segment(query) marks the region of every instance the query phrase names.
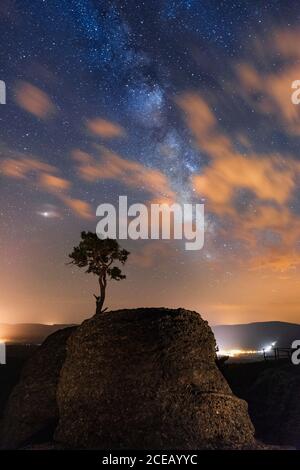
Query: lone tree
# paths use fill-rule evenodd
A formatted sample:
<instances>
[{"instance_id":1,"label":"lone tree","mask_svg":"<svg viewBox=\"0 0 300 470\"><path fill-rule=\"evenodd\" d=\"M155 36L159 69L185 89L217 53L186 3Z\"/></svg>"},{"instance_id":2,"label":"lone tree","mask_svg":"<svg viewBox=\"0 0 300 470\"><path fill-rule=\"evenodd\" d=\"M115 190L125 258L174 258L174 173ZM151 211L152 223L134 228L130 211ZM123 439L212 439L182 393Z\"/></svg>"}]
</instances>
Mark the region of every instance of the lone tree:
<instances>
[{"instance_id":1,"label":"lone tree","mask_svg":"<svg viewBox=\"0 0 300 470\"><path fill-rule=\"evenodd\" d=\"M81 268L87 268L86 273L92 273L98 276L100 295L98 296L94 294L96 301L96 314L104 312L103 307L105 298L107 282L107 278L119 281L126 278L119 267L114 265L115 262L119 262L124 265L130 253L126 250L121 248L116 240L108 238L103 239L99 239L96 233L89 232L81 232L81 240L78 246L74 247L72 253L68 256L73 260L68 264L74 264Z\"/></svg>"}]
</instances>

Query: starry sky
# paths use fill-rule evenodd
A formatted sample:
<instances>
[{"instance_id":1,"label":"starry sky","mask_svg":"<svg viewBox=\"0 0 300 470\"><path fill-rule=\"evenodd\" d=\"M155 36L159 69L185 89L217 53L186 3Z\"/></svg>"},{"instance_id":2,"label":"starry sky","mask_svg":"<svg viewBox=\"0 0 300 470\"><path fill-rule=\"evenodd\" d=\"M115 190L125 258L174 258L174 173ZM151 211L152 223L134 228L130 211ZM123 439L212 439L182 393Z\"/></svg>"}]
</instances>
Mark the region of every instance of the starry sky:
<instances>
[{"instance_id":1,"label":"starry sky","mask_svg":"<svg viewBox=\"0 0 300 470\"><path fill-rule=\"evenodd\" d=\"M96 207L105 201L116 205L119 195L127 195L130 202L205 203L205 243L202 251L186 252L183 241L153 240L122 241L122 246L132 252L125 267L127 279L108 287L107 306L111 308L146 306L186 307L198 311L212 324L275 320L300 322L300 219L299 180L300 107L291 103L291 83L300 78L300 9L297 1L132 0L39 0L0 0L1 53L0 79L5 81L7 90L6 105L0 105L0 287L0 322L78 323L95 311L93 293L98 291L96 279L67 264L67 255L78 242L82 230L96 231Z\"/></svg>"}]
</instances>

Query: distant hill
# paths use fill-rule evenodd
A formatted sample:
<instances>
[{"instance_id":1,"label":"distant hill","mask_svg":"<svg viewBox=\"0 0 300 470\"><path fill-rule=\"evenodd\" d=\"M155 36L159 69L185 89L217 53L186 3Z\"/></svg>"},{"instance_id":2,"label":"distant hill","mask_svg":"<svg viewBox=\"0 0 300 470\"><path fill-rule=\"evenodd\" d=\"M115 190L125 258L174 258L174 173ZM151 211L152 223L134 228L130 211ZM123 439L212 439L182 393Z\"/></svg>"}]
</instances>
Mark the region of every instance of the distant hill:
<instances>
[{"instance_id":1,"label":"distant hill","mask_svg":"<svg viewBox=\"0 0 300 470\"><path fill-rule=\"evenodd\" d=\"M49 325L32 323L24 323L22 324L0 324L0 339L4 339L8 342L17 343L21 343L40 344L48 336L52 333L60 329L65 328L73 325L63 324L57 324Z\"/></svg>"},{"instance_id":2,"label":"distant hill","mask_svg":"<svg viewBox=\"0 0 300 470\"><path fill-rule=\"evenodd\" d=\"M296 339L300 339L300 325L298 324L275 321L270 322L259 322L246 324L228 325L220 325L212 327L219 348L225 350L232 349L255 350L260 350L276 341L276 347L290 347L292 342Z\"/></svg>"},{"instance_id":3,"label":"distant hill","mask_svg":"<svg viewBox=\"0 0 300 470\"><path fill-rule=\"evenodd\" d=\"M212 329L215 335L217 343L220 349L239 349L256 350L261 349L275 341L277 346L282 347L290 347L293 340L300 339L300 325L298 324L274 321L275 322L261 322L245 324L229 325L221 325L213 326ZM23 324L0 324L0 339L5 339L15 343L22 343L39 344L48 336L59 329L74 325L66 324L56 324L50 325L30 323Z\"/></svg>"}]
</instances>

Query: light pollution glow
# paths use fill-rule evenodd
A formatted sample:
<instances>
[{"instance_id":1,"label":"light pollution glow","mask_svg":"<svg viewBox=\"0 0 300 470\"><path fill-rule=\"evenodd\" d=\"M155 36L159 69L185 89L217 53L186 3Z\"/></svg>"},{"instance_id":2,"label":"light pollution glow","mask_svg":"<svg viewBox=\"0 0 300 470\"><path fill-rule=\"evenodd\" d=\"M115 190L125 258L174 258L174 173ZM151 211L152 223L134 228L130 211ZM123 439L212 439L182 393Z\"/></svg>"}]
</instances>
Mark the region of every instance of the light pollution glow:
<instances>
[{"instance_id":1,"label":"light pollution glow","mask_svg":"<svg viewBox=\"0 0 300 470\"><path fill-rule=\"evenodd\" d=\"M265 352L267 353L272 351L276 344L276 342L272 342L271 344L267 345L260 350L247 350L239 349L219 350L217 354L219 356L223 356L236 357L250 355L255 355L262 354Z\"/></svg>"}]
</instances>

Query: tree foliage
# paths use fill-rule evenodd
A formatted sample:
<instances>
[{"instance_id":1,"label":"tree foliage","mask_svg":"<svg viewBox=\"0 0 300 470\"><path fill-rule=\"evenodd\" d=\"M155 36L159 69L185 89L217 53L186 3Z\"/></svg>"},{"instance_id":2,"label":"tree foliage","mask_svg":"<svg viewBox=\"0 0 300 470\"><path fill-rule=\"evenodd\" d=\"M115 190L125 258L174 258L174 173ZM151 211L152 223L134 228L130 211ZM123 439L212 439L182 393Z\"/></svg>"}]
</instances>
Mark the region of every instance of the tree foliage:
<instances>
[{"instance_id":1,"label":"tree foliage","mask_svg":"<svg viewBox=\"0 0 300 470\"><path fill-rule=\"evenodd\" d=\"M96 313L101 313L102 311L106 292L107 278L119 281L126 278L119 266L114 264L117 263L124 265L129 254L127 250L121 248L116 240L108 238L100 239L96 233L88 232L82 232L80 244L74 247L72 253L68 254L71 259L70 264L73 264L81 268L86 268L85 272L95 274L98 278L100 290L100 296L95 295L96 301Z\"/></svg>"}]
</instances>

